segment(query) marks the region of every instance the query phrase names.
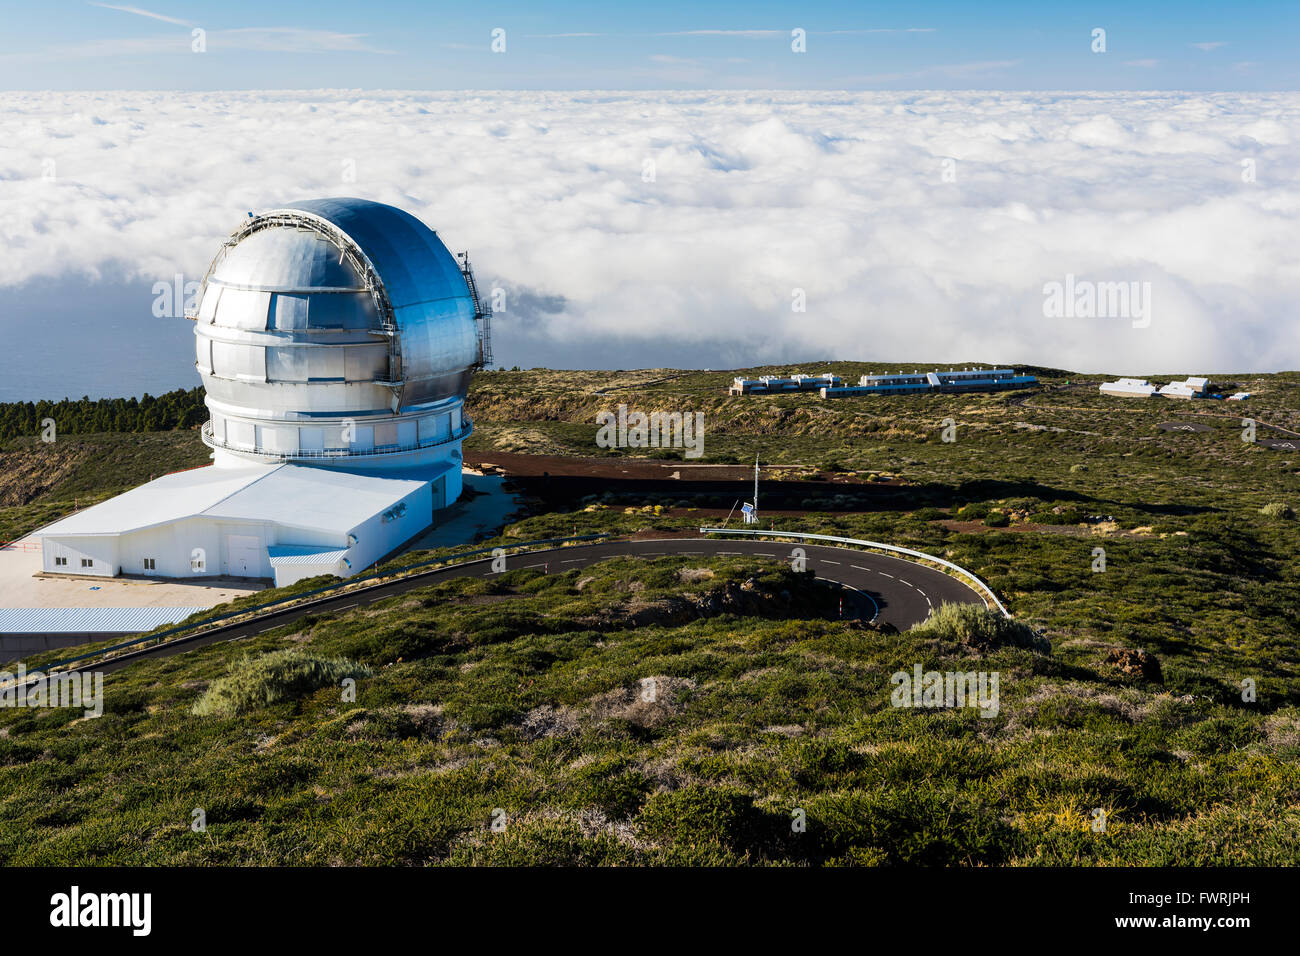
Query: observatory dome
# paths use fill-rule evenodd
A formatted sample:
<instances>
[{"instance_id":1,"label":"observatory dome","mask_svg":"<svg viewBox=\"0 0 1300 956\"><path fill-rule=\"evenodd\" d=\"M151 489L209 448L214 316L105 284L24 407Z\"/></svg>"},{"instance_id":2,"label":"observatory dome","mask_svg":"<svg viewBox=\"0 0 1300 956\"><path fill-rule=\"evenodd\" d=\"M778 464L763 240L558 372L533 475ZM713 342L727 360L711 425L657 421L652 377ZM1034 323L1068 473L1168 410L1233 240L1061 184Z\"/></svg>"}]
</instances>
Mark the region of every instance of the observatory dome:
<instances>
[{"instance_id":1,"label":"observatory dome","mask_svg":"<svg viewBox=\"0 0 1300 956\"><path fill-rule=\"evenodd\" d=\"M221 247L204 279L195 316L197 364L212 417L203 432L218 464L297 460L331 467L402 468L460 459L460 444L471 428L461 413L471 372L484 363L488 311L480 307L467 257L458 262L431 229L405 211L367 200L340 198L300 202L249 217Z\"/></svg>"}]
</instances>

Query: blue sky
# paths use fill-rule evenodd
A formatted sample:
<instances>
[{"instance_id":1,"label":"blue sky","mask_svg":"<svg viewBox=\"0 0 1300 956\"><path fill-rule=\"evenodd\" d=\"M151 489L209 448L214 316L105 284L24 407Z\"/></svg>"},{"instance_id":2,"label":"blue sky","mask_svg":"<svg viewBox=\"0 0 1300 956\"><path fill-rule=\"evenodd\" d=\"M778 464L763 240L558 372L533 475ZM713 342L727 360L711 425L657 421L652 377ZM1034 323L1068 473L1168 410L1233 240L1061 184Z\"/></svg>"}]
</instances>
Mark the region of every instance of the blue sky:
<instances>
[{"instance_id":1,"label":"blue sky","mask_svg":"<svg viewBox=\"0 0 1300 956\"><path fill-rule=\"evenodd\" d=\"M731 89L1286 90L1300 89L1297 46L1300 5L1294 2L1057 4L1050 2L952 3L712 2L418 3L156 0L92 3L80 0L0 5L0 90L136 89L175 90L358 88L371 89ZM791 52L791 30L807 31L807 52ZM493 28L505 29L505 53L490 51ZM1106 30L1106 53L1091 51L1093 29ZM192 29L205 30L206 52L191 52Z\"/></svg>"}]
</instances>

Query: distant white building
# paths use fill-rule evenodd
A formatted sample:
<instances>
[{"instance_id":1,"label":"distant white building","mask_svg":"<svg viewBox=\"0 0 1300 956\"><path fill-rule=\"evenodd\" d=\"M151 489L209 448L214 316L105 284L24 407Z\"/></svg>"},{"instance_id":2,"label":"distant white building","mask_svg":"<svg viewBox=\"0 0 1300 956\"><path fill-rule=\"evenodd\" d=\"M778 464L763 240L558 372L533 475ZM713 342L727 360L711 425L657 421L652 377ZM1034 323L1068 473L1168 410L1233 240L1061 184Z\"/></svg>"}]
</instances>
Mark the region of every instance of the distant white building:
<instances>
[{"instance_id":1,"label":"distant white building","mask_svg":"<svg viewBox=\"0 0 1300 956\"><path fill-rule=\"evenodd\" d=\"M1252 393L1246 392L1238 392L1228 396L1228 401L1242 401L1250 398Z\"/></svg>"},{"instance_id":2,"label":"distant white building","mask_svg":"<svg viewBox=\"0 0 1300 956\"><path fill-rule=\"evenodd\" d=\"M1202 377L1189 377L1183 382L1172 382L1160 388L1158 393L1165 397L1179 399L1205 398L1208 389L1209 379Z\"/></svg>"},{"instance_id":3,"label":"distant white building","mask_svg":"<svg viewBox=\"0 0 1300 956\"><path fill-rule=\"evenodd\" d=\"M1120 397L1133 397L1148 398L1158 394L1168 398L1189 399L1206 397L1209 385L1209 379L1204 377L1188 377L1184 382L1173 382L1161 387L1157 387L1145 379L1121 378L1113 382L1100 383L1099 390L1102 394Z\"/></svg>"},{"instance_id":4,"label":"distant white building","mask_svg":"<svg viewBox=\"0 0 1300 956\"><path fill-rule=\"evenodd\" d=\"M1100 384L1099 391L1104 395L1109 395L1119 397L1130 397L1149 398L1156 393L1156 387L1146 380L1130 378L1121 378L1113 382L1104 382Z\"/></svg>"}]
</instances>

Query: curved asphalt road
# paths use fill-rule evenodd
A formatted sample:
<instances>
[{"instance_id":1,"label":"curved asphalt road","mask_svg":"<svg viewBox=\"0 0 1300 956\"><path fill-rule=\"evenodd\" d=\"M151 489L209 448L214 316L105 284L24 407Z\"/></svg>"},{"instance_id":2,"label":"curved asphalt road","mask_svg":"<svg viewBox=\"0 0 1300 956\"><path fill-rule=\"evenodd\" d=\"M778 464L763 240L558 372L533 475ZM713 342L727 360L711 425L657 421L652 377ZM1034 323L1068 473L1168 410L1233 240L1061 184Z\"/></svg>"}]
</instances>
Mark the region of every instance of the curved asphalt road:
<instances>
[{"instance_id":1,"label":"curved asphalt road","mask_svg":"<svg viewBox=\"0 0 1300 956\"><path fill-rule=\"evenodd\" d=\"M751 555L787 563L796 546L804 550L808 566L819 578L839 583L853 593L845 608L865 618L891 624L902 630L925 619L932 608L943 602L985 604L972 588L945 573L904 559L864 551L792 542L682 538L668 539L623 540L510 555L507 559L507 570L542 568L549 572L564 572L619 556L656 557L669 555L726 556ZM114 671L138 660L170 656L210 644L248 637L284 626L306 616L349 610L457 577L494 577L490 557L480 560L438 568L412 576L274 611L250 620L131 652L104 662L89 661L74 670Z\"/></svg>"}]
</instances>

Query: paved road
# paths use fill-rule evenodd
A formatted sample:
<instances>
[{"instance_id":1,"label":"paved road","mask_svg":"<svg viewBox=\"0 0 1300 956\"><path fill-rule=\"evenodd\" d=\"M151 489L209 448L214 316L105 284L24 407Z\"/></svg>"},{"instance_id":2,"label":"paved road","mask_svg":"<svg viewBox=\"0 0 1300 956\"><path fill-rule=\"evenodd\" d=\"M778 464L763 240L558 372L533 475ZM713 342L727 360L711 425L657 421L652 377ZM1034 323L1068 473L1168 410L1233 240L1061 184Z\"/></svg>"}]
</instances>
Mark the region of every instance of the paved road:
<instances>
[{"instance_id":1,"label":"paved road","mask_svg":"<svg viewBox=\"0 0 1300 956\"><path fill-rule=\"evenodd\" d=\"M626 540L509 555L507 569L542 568L551 574L567 571L619 556L652 557L671 555L751 555L787 563L795 546L804 549L808 566L819 578L841 583L847 590L846 612L856 602L862 617L893 625L901 630L926 618L932 608L943 602L984 604L978 594L964 583L937 570L899 558L850 549L788 542L686 538ZM346 611L457 577L494 577L490 558L432 570L409 577L269 613L256 619L144 649L102 663L87 662L83 669L111 672L137 660L170 656L207 645L253 636L289 624L305 616Z\"/></svg>"}]
</instances>

